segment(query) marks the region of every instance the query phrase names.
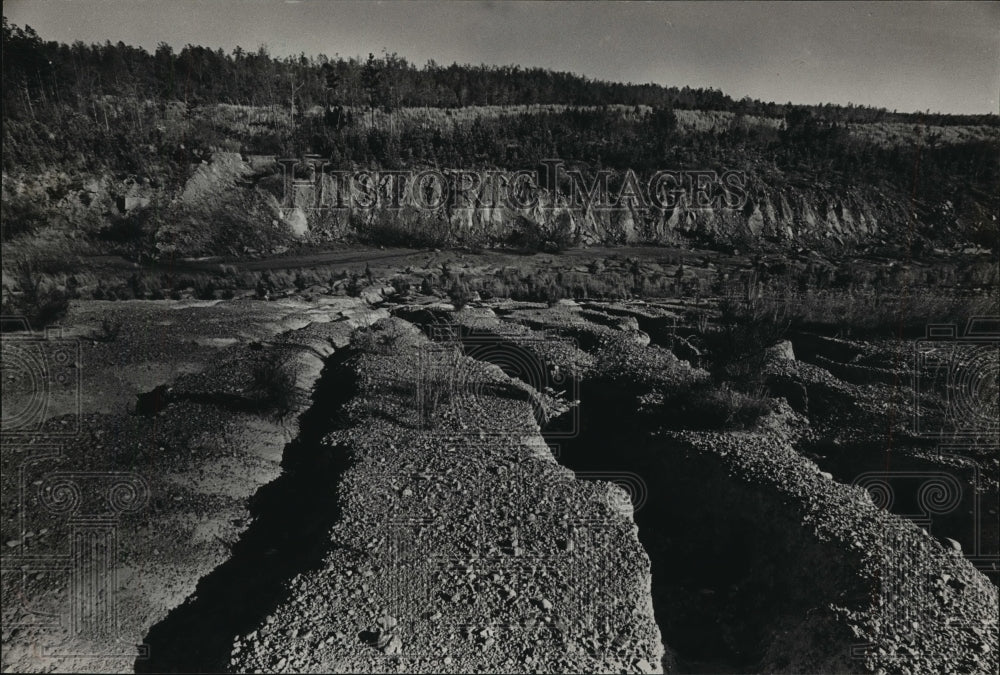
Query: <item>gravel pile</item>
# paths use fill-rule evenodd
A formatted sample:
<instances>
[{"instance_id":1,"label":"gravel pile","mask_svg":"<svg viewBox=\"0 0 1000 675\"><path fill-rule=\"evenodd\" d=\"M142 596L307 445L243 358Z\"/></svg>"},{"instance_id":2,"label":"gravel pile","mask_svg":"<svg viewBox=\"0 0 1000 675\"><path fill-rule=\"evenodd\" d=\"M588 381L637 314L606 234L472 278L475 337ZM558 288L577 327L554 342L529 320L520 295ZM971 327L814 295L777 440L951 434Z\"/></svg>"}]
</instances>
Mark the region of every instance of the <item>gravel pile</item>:
<instances>
[{"instance_id":1,"label":"gravel pile","mask_svg":"<svg viewBox=\"0 0 1000 675\"><path fill-rule=\"evenodd\" d=\"M297 576L288 584L288 597L254 629L234 642L230 667L239 670L331 672L595 672L657 672L664 654L651 608L649 561L638 542L627 495L609 483L580 481L554 461L542 440L528 399L512 394L512 381L498 368L458 362L476 375L479 387L451 392L430 409L420 404L424 386L438 386L433 369L454 370L457 357L410 330L384 322L378 328L391 334L390 340L374 340L379 352L360 355L349 364L360 382L355 397L345 406L346 424L324 440L329 452L344 453L350 463L338 487L342 516L330 535L330 547L319 568ZM484 436L492 427L508 430L504 436Z\"/></svg>"},{"instance_id":2,"label":"gravel pile","mask_svg":"<svg viewBox=\"0 0 1000 675\"><path fill-rule=\"evenodd\" d=\"M996 587L955 549L942 544L911 522L876 507L867 490L835 482L795 451L780 433L713 433L673 432L662 436L672 449L684 455L683 463L712 464L730 489L744 495L746 509L774 514L770 527L785 525L787 532L780 546L796 555L779 584L781 588L797 585L806 605L775 633L761 670L824 671L831 670L866 670L872 672L997 672L998 608ZM723 492L721 483L713 489Z\"/></svg>"}]
</instances>

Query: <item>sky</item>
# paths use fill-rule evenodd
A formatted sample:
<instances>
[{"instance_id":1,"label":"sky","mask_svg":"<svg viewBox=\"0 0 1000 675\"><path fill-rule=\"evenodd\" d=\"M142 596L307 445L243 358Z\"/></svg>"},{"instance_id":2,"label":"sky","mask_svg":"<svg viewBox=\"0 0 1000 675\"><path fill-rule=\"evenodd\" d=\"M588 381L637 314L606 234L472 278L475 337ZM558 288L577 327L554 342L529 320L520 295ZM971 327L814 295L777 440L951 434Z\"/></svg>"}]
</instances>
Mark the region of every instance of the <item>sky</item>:
<instances>
[{"instance_id":1,"label":"sky","mask_svg":"<svg viewBox=\"0 0 1000 675\"><path fill-rule=\"evenodd\" d=\"M614 81L717 88L735 98L751 97L774 102L861 104L908 112L1000 113L1000 2L534 2L450 0L377 1L313 0L5 0L2 11L12 24L32 26L45 40L97 42L120 41L153 50L160 41L178 48L191 43L230 51L238 45L251 50L265 43L272 54L364 56L388 50L415 62L511 64L546 67Z\"/></svg>"}]
</instances>

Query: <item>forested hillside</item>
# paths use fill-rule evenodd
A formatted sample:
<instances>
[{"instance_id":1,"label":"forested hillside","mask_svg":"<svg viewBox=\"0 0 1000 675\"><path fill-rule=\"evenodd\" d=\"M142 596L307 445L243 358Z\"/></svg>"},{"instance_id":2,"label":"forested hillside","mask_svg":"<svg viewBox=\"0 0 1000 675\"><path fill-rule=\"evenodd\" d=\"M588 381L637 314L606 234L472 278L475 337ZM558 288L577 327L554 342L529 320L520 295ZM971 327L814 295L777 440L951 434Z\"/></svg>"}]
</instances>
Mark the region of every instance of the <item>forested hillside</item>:
<instances>
[{"instance_id":1,"label":"forested hillside","mask_svg":"<svg viewBox=\"0 0 1000 675\"><path fill-rule=\"evenodd\" d=\"M642 181L661 169L744 172L749 199L739 213L633 212L611 220L571 213L564 243L664 242L749 247L766 240L842 246L894 243L905 235L918 253L939 246L997 246L999 117L906 114L859 106L805 106L733 99L717 90L599 82L568 73L514 67L414 65L392 53L364 60L320 57L274 58L265 50L224 52L190 45L178 52L162 43L154 53L122 44L87 45L46 42L31 29L3 21L4 128L4 240L54 224L101 232L114 231L123 214L105 206L126 195L153 202L162 219L191 175L192 167L221 151L249 157L319 155L334 169L538 169L542 160L558 158L589 179L601 170L634 171ZM483 245L502 244L512 228L554 228L553 214L521 213L498 228L446 221L441 242L460 243L480 232ZM254 169L253 188L238 196L260 213L267 191L280 200L276 166ZM310 222L313 234L342 239L358 220L340 221L333 230Z\"/></svg>"},{"instance_id":2,"label":"forested hillside","mask_svg":"<svg viewBox=\"0 0 1000 675\"><path fill-rule=\"evenodd\" d=\"M997 116L910 114L863 106L805 106L765 102L748 98L736 100L716 89L596 81L571 73L515 66L439 65L432 61L419 68L394 53L369 54L367 59L322 56L272 57L264 46L251 53L238 47L230 54L189 44L178 53L162 42L154 52L122 44L87 45L79 41L71 45L43 41L30 26L20 28L3 20L5 109L13 103L28 104L26 93L78 99L101 94L182 101L195 104L228 103L259 106L276 104L287 105L293 94L299 108L328 104L385 108L414 107L453 107L495 105L560 104L579 106L622 104L694 110L719 110L781 118L794 109L807 110L833 123L890 121L956 125L999 124Z\"/></svg>"}]
</instances>

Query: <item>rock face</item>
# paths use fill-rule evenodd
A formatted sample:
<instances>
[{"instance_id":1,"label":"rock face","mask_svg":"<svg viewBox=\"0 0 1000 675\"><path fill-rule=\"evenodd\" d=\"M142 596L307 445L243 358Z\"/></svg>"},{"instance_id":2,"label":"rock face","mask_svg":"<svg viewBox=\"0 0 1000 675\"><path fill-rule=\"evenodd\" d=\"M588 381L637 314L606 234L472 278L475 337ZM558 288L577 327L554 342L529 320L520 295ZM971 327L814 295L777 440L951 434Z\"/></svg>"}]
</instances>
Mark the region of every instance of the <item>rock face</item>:
<instances>
[{"instance_id":1,"label":"rock face","mask_svg":"<svg viewBox=\"0 0 1000 675\"><path fill-rule=\"evenodd\" d=\"M330 534L330 545L316 571L303 573L290 582L288 599L233 645L232 668L243 671L284 667L301 672L473 672L480 670L514 672L658 672L664 652L651 607L649 561L638 541L627 495L612 483L580 481L556 463L540 435L529 396L499 369L432 343L399 319L374 332L370 348L348 364L358 389L344 410L348 420L343 428L325 437L323 452L343 455L348 464L339 486L340 519ZM483 433L485 420L508 433L492 436Z\"/></svg>"},{"instance_id":2,"label":"rock face","mask_svg":"<svg viewBox=\"0 0 1000 675\"><path fill-rule=\"evenodd\" d=\"M867 187L838 190L827 186L774 185L759 177L747 176L744 199L729 206L721 202L705 207L682 195L675 204L666 208L640 206L633 202L611 208L586 208L570 205L566 197L539 189L537 202L523 208L516 204L471 202L459 197L456 204L432 214L404 207L403 211L387 212L385 217L407 223L431 216L457 242L498 243L520 238L542 241L561 241L565 245L612 245L617 244L700 245L734 247L745 250L763 245L775 247L819 247L841 250L893 242L911 234L939 245L951 245L968 241L969 234L987 222L964 219L943 204L914 203L905 195L892 195ZM311 227L322 228L323 210L308 210L315 202L308 191L291 195L294 204L307 209ZM435 193L435 200L444 200L440 193ZM337 221L348 222L346 214Z\"/></svg>"},{"instance_id":3,"label":"rock face","mask_svg":"<svg viewBox=\"0 0 1000 675\"><path fill-rule=\"evenodd\" d=\"M210 161L194 166L192 174L188 179L178 199L182 202L191 204L210 199L235 186L236 181L246 176L251 170L250 165L245 162L239 153L227 152L214 152Z\"/></svg>"}]
</instances>

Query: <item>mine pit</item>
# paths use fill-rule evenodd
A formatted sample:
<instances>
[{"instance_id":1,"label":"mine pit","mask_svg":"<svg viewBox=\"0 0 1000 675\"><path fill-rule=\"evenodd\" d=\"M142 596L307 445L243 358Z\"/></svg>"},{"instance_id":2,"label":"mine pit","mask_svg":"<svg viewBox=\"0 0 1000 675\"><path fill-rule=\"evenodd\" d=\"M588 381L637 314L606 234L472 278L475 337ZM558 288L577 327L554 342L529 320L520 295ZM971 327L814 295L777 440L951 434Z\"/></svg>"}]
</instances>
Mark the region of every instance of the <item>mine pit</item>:
<instances>
[{"instance_id":1,"label":"mine pit","mask_svg":"<svg viewBox=\"0 0 1000 675\"><path fill-rule=\"evenodd\" d=\"M365 3L255 3L252 9L188 0L180 22L173 2L147 0L134 13L104 1L4 4L0 334L0 672L493 673L870 673L1000 673L1000 170L1000 118L996 113L997 49L1000 12L969 3L907 5L903 31L896 8L829 3L680 7L680 3Z\"/></svg>"}]
</instances>

